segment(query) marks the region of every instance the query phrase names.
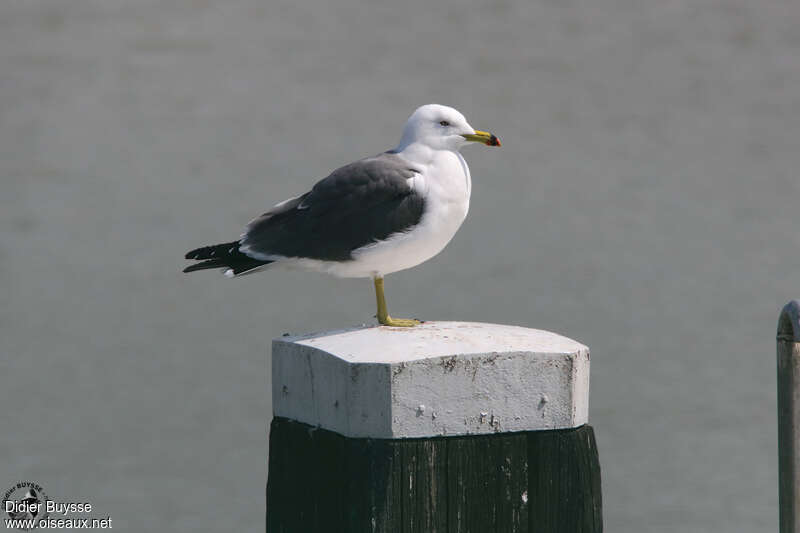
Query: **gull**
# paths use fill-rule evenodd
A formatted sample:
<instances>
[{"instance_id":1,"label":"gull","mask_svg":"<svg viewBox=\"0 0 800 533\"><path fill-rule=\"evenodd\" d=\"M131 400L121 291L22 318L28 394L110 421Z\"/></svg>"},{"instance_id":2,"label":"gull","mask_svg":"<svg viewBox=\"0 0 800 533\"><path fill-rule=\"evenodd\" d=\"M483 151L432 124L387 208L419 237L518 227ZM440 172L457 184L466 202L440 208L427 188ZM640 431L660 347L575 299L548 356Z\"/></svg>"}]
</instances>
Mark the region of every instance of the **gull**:
<instances>
[{"instance_id":1,"label":"gull","mask_svg":"<svg viewBox=\"0 0 800 533\"><path fill-rule=\"evenodd\" d=\"M473 129L462 114L453 108L430 103L416 109L405 124L399 144L393 149L343 166L315 184L310 191L279 203L249 223L238 240L194 249L186 254L186 259L201 261L185 268L184 272L221 268L227 277L237 277L280 265L327 273L339 277L373 279L376 294L378 323L385 326L410 327L420 324L419 320L394 318L389 315L384 292L384 276L413 267L437 255L449 243L467 216L471 191L471 177L468 165L459 150L470 141L500 147L500 141L495 135Z\"/></svg>"}]
</instances>

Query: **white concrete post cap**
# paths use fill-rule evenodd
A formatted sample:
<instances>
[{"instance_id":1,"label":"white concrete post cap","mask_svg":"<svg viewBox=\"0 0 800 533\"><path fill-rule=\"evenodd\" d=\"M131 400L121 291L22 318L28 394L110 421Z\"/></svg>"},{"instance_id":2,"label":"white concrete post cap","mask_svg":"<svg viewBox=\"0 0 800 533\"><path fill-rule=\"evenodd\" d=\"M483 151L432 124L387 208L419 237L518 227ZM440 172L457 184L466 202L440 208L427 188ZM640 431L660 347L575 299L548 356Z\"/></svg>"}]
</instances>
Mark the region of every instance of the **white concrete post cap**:
<instances>
[{"instance_id":1,"label":"white concrete post cap","mask_svg":"<svg viewBox=\"0 0 800 533\"><path fill-rule=\"evenodd\" d=\"M273 414L334 431L349 437L406 438L570 428L585 424L588 419L589 349L580 343L551 332L514 326L463 322L427 322L415 328L368 327L299 336L284 336L273 341Z\"/></svg>"}]
</instances>

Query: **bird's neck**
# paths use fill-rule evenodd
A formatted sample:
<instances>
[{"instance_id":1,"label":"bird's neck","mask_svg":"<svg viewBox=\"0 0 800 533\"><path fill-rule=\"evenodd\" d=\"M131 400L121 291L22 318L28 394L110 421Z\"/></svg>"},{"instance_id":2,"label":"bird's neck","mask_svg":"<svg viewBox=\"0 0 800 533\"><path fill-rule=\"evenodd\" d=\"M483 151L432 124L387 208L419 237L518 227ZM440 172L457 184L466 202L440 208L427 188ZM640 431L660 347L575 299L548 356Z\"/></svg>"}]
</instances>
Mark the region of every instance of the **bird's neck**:
<instances>
[{"instance_id":1,"label":"bird's neck","mask_svg":"<svg viewBox=\"0 0 800 533\"><path fill-rule=\"evenodd\" d=\"M450 151L448 150L436 150L425 144L417 142L413 142L405 145L401 142L393 151L407 160L411 162L423 165L429 165L433 162L437 155L444 151ZM459 153L454 150L453 152L457 154Z\"/></svg>"},{"instance_id":2,"label":"bird's neck","mask_svg":"<svg viewBox=\"0 0 800 533\"><path fill-rule=\"evenodd\" d=\"M468 205L469 197L471 193L471 178L469 168L465 160L458 150L436 150L424 144L418 143L413 143L401 149L399 148L394 151L404 159L415 166L420 171L428 171L425 188L430 191L437 189L436 195L443 200L452 201Z\"/></svg>"}]
</instances>

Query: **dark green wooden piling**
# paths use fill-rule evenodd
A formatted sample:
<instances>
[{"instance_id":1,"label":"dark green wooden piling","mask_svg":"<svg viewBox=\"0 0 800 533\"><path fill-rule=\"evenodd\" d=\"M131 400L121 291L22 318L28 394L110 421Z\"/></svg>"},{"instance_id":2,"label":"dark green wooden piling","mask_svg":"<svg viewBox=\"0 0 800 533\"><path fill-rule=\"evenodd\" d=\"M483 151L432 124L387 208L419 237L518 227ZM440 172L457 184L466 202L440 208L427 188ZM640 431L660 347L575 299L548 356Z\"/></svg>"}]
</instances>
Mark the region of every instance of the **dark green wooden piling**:
<instances>
[{"instance_id":1,"label":"dark green wooden piling","mask_svg":"<svg viewBox=\"0 0 800 533\"><path fill-rule=\"evenodd\" d=\"M783 309L779 318L777 332L777 387L778 409L778 448L779 470L779 515L780 533L800 533L800 462L800 301L792 300Z\"/></svg>"},{"instance_id":2,"label":"dark green wooden piling","mask_svg":"<svg viewBox=\"0 0 800 533\"><path fill-rule=\"evenodd\" d=\"M506 325L460 322L429 322L414 328L366 327L276 339L273 343L272 372L273 413L267 488L267 533L596 533L602 531L600 470L593 430L588 424L590 354L587 346L552 332Z\"/></svg>"},{"instance_id":3,"label":"dark green wooden piling","mask_svg":"<svg viewBox=\"0 0 800 533\"><path fill-rule=\"evenodd\" d=\"M412 439L384 439L352 438L277 416L271 424L269 471L267 490L267 533L485 533L490 532L593 533L602 532L602 509L599 462L593 429L587 425L572 429Z\"/></svg>"}]
</instances>

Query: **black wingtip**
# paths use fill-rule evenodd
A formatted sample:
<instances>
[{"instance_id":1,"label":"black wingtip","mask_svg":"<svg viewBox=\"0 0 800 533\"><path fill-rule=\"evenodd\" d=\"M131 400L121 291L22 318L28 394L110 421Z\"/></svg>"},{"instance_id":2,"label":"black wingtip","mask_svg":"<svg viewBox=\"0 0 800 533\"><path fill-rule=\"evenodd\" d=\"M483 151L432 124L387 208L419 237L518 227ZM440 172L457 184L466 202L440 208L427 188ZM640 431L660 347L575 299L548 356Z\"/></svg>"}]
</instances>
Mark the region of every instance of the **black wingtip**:
<instances>
[{"instance_id":1,"label":"black wingtip","mask_svg":"<svg viewBox=\"0 0 800 533\"><path fill-rule=\"evenodd\" d=\"M201 247L188 251L185 256L185 259L192 260L206 260L227 258L233 255L237 255L240 244L239 240L230 242Z\"/></svg>"},{"instance_id":2,"label":"black wingtip","mask_svg":"<svg viewBox=\"0 0 800 533\"><path fill-rule=\"evenodd\" d=\"M224 260L218 259L213 259L191 265L187 267L183 270L184 273L188 273L196 271L209 269L216 268L222 268L228 266Z\"/></svg>"}]
</instances>

